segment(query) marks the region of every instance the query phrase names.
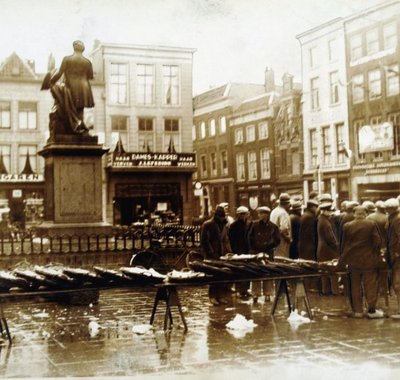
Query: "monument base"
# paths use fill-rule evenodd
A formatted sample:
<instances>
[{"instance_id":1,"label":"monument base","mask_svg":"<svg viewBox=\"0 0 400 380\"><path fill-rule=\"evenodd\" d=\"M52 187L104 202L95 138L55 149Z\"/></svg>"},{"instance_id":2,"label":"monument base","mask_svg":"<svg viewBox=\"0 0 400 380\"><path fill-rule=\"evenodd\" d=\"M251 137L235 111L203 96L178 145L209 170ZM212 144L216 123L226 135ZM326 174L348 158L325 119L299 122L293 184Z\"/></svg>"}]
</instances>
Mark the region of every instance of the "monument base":
<instances>
[{"instance_id":1,"label":"monument base","mask_svg":"<svg viewBox=\"0 0 400 380\"><path fill-rule=\"evenodd\" d=\"M49 221L45 221L36 227L36 235L40 237L45 236L51 237L58 236L71 236L94 235L111 235L113 231L113 227L111 224L99 222L100 223L56 223Z\"/></svg>"}]
</instances>

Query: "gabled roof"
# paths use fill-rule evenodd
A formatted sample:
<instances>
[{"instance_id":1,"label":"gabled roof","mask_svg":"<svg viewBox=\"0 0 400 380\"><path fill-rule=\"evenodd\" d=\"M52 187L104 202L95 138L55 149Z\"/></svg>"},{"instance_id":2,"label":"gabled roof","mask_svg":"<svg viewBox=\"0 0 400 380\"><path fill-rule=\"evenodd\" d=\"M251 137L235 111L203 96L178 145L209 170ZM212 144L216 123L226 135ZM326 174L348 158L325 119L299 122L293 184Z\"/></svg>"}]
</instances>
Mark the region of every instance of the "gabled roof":
<instances>
[{"instance_id":1,"label":"gabled roof","mask_svg":"<svg viewBox=\"0 0 400 380\"><path fill-rule=\"evenodd\" d=\"M244 100L238 107L233 110L235 114L238 113L245 113L252 110L256 109L263 108L267 109L272 106L276 99L280 96L278 93L274 92L267 92L269 93L264 93L255 97Z\"/></svg>"},{"instance_id":2,"label":"gabled roof","mask_svg":"<svg viewBox=\"0 0 400 380\"><path fill-rule=\"evenodd\" d=\"M14 51L10 56L6 58L4 62L0 66L0 77L24 78L25 79L37 79L38 77L35 72L33 65L33 62L29 62L20 58Z\"/></svg>"},{"instance_id":3,"label":"gabled roof","mask_svg":"<svg viewBox=\"0 0 400 380\"><path fill-rule=\"evenodd\" d=\"M222 99L224 98L224 94L227 92L229 84L224 84L224 85L207 91L194 97L193 102L194 108L195 108L204 104L208 104Z\"/></svg>"}]
</instances>

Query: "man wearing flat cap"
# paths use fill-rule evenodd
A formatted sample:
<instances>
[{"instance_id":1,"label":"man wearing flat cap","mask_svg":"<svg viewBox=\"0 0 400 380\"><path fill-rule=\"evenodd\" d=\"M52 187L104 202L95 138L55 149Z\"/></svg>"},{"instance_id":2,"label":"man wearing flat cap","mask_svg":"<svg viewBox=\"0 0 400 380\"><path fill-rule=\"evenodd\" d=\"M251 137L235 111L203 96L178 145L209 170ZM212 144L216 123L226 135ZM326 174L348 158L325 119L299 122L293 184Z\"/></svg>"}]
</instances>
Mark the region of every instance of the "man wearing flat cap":
<instances>
[{"instance_id":1,"label":"man wearing flat cap","mask_svg":"<svg viewBox=\"0 0 400 380\"><path fill-rule=\"evenodd\" d=\"M285 193L281 193L279 197L278 206L273 210L272 210L270 218L271 222L277 225L279 229L281 236L281 240L279 246L275 250L275 255L289 258L289 250L290 244L292 240L290 215L289 217L290 203L291 199L289 194Z\"/></svg>"},{"instance_id":2,"label":"man wearing flat cap","mask_svg":"<svg viewBox=\"0 0 400 380\"><path fill-rule=\"evenodd\" d=\"M400 319L400 223L399 200L392 198L385 201L385 208L388 215L387 234L387 256L389 261L388 263L391 270L391 285L397 297L397 312L390 317L397 319Z\"/></svg>"}]
</instances>

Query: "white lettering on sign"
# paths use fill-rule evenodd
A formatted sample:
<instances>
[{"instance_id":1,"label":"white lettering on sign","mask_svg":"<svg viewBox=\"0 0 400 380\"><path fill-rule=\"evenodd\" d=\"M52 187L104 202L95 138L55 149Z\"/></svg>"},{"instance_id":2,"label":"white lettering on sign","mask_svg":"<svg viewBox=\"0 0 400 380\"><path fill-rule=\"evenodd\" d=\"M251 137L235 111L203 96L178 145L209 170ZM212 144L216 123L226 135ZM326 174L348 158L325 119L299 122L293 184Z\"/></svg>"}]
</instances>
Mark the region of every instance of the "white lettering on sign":
<instances>
[{"instance_id":1,"label":"white lettering on sign","mask_svg":"<svg viewBox=\"0 0 400 380\"><path fill-rule=\"evenodd\" d=\"M42 174L0 174L0 182L39 182L44 180L44 178Z\"/></svg>"}]
</instances>

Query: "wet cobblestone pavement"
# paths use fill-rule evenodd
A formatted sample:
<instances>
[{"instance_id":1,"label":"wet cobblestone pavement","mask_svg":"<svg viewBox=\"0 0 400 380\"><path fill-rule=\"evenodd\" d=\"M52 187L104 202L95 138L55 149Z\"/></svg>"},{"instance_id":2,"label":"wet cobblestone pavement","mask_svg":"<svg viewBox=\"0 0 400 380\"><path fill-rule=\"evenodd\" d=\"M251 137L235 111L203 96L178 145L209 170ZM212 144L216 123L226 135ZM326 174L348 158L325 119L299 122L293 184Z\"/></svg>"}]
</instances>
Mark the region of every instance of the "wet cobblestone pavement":
<instances>
[{"instance_id":1,"label":"wet cobblestone pavement","mask_svg":"<svg viewBox=\"0 0 400 380\"><path fill-rule=\"evenodd\" d=\"M186 334L174 310L174 328L165 334L162 328L164 305L159 306L153 330L141 336L132 331L133 326L149 323L155 292L154 288L105 290L101 292L98 304L87 306L67 306L35 299L4 304L4 310L13 338L11 347L5 340L0 347L0 376L5 378L87 377L105 377L159 375L168 376L208 374L212 377L216 374L238 373L267 375L279 371L281 379L286 374L298 378L302 373L309 378L313 371L329 373L336 379L338 371L362 371L365 378L386 379L400 369L400 322L389 318L374 320L349 318L346 313L348 306L345 297L321 297L315 294L309 295L316 319L310 323L294 326L287 321L288 314L285 302L281 299L274 317L270 316L271 302L245 303L233 297L232 304L225 306L211 306L208 301L207 288L184 288L179 292L189 328ZM236 337L224 326L239 313L258 324L254 330L240 337ZM100 328L97 334L90 335L89 328L90 321ZM394 310L394 299L390 298L389 312Z\"/></svg>"}]
</instances>

